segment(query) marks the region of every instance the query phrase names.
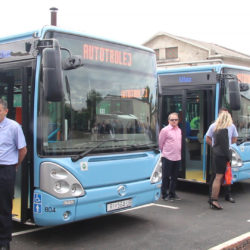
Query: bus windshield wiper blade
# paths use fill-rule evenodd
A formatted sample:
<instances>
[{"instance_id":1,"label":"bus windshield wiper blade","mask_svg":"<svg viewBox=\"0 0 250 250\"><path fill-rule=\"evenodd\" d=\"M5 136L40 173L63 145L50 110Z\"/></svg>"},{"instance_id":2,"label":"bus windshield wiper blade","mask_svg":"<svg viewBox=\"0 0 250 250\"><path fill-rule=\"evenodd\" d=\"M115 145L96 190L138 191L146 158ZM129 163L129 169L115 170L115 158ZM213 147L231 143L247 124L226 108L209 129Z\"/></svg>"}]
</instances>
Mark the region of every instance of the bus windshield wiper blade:
<instances>
[{"instance_id":1,"label":"bus windshield wiper blade","mask_svg":"<svg viewBox=\"0 0 250 250\"><path fill-rule=\"evenodd\" d=\"M140 144L142 145L138 144L133 144L135 145L131 145L129 146L133 149L150 149L154 151L154 153L160 153L160 152L157 145L155 144Z\"/></svg>"},{"instance_id":2,"label":"bus windshield wiper blade","mask_svg":"<svg viewBox=\"0 0 250 250\"><path fill-rule=\"evenodd\" d=\"M80 159L87 155L94 150L103 144L107 142L113 142L126 141L128 140L123 139L119 139L113 138L115 139L111 139L99 142L98 144L91 148L79 154L80 155L72 156L71 159L74 163L75 162Z\"/></svg>"},{"instance_id":3,"label":"bus windshield wiper blade","mask_svg":"<svg viewBox=\"0 0 250 250\"><path fill-rule=\"evenodd\" d=\"M237 144L238 145L239 145L247 141L250 141L250 136L246 136L248 137L238 139Z\"/></svg>"}]
</instances>

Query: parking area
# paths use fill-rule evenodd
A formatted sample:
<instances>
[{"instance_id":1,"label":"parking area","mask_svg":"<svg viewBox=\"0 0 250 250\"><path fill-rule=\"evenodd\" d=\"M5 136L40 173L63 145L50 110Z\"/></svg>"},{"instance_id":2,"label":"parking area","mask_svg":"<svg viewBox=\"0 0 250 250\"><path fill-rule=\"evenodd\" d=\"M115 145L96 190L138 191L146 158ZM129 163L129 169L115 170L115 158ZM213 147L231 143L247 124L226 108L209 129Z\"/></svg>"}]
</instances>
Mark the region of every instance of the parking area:
<instances>
[{"instance_id":1,"label":"parking area","mask_svg":"<svg viewBox=\"0 0 250 250\"><path fill-rule=\"evenodd\" d=\"M221 203L225 209L219 211L211 210L207 202L208 187L206 185L189 183L180 183L178 189L178 194L183 200L173 202L160 200L154 204L149 204L139 208L114 214L108 216L91 219L67 225L43 228L29 226L25 226L15 223L14 225L13 240L11 244L11 249L111 249L165 249L169 250L174 249L209 249L240 236L250 232L250 181L246 182L240 183L233 185L233 194L236 200L235 204L227 202L223 199L223 192L221 195Z\"/></svg>"}]
</instances>

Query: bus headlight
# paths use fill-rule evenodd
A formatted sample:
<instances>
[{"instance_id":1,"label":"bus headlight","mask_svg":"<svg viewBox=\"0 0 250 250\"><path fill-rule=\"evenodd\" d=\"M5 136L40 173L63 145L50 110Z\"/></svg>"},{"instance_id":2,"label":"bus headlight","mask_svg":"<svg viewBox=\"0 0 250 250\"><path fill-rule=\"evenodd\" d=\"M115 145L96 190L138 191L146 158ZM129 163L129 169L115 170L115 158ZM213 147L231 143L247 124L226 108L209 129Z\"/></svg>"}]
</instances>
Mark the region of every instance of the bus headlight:
<instances>
[{"instance_id":1,"label":"bus headlight","mask_svg":"<svg viewBox=\"0 0 250 250\"><path fill-rule=\"evenodd\" d=\"M161 156L158 161L151 176L150 181L153 184L159 182L162 180L162 167Z\"/></svg>"},{"instance_id":2,"label":"bus headlight","mask_svg":"<svg viewBox=\"0 0 250 250\"><path fill-rule=\"evenodd\" d=\"M60 193L67 193L69 190L69 184L65 181L57 181L56 183L55 181L54 190L55 192Z\"/></svg>"},{"instance_id":3,"label":"bus headlight","mask_svg":"<svg viewBox=\"0 0 250 250\"><path fill-rule=\"evenodd\" d=\"M41 164L40 171L40 189L58 198L69 198L83 196L85 195L85 192L82 186L78 180L68 171L59 165L54 163L48 162L44 162Z\"/></svg>"},{"instance_id":4,"label":"bus headlight","mask_svg":"<svg viewBox=\"0 0 250 250\"><path fill-rule=\"evenodd\" d=\"M242 166L243 164L241 159L238 153L233 149L232 150L232 159L231 164L232 168L238 168Z\"/></svg>"}]
</instances>

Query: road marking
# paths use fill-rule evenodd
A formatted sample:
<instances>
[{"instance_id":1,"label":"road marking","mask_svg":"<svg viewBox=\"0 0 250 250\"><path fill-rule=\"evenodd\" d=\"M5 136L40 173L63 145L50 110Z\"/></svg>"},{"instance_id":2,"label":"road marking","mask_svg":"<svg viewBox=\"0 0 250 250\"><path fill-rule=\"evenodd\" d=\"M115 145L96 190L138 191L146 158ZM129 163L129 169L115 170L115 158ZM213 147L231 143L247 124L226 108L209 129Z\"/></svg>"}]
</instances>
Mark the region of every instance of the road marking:
<instances>
[{"instance_id":1,"label":"road marking","mask_svg":"<svg viewBox=\"0 0 250 250\"><path fill-rule=\"evenodd\" d=\"M35 232L48 229L60 226L61 225L57 225L57 226L40 227L38 228L26 230L18 232L12 233L12 237L18 236L21 235ZM148 204L133 208L129 209L128 209L121 211L114 212L113 214L118 213L122 213L133 210L139 209L145 207L153 206L154 204L155 203L152 203Z\"/></svg>"},{"instance_id":2,"label":"road marking","mask_svg":"<svg viewBox=\"0 0 250 250\"><path fill-rule=\"evenodd\" d=\"M247 222L250 222L250 220L247 220Z\"/></svg>"},{"instance_id":3,"label":"road marking","mask_svg":"<svg viewBox=\"0 0 250 250\"><path fill-rule=\"evenodd\" d=\"M221 244L211 248L208 250L217 250L226 249L228 247L232 246L236 244L245 241L243 240L247 240L250 239L250 232L246 233L235 238Z\"/></svg>"},{"instance_id":4,"label":"road marking","mask_svg":"<svg viewBox=\"0 0 250 250\"><path fill-rule=\"evenodd\" d=\"M26 230L18 232L12 233L12 237L21 235L31 233L38 231L44 230L55 227L57 226L50 226L48 227L41 227L33 229Z\"/></svg>"},{"instance_id":5,"label":"road marking","mask_svg":"<svg viewBox=\"0 0 250 250\"><path fill-rule=\"evenodd\" d=\"M179 207L170 206L166 205L157 204L153 203L149 203L151 204L148 204L132 208L120 211L114 212L117 213L123 213L129 211L140 209L145 207L156 206L167 208L174 209L179 209Z\"/></svg>"},{"instance_id":6,"label":"road marking","mask_svg":"<svg viewBox=\"0 0 250 250\"><path fill-rule=\"evenodd\" d=\"M155 203L152 203L148 204L136 207L127 209L121 211L113 212L116 213L123 213L129 211L135 210L146 207L153 206L154 204Z\"/></svg>"},{"instance_id":7,"label":"road marking","mask_svg":"<svg viewBox=\"0 0 250 250\"><path fill-rule=\"evenodd\" d=\"M157 204L153 203L149 203L151 204L148 204L132 208L120 211L115 212L111 214L119 213L123 213L126 212L143 208L148 207L155 206L167 208L174 209L179 209L179 207L170 206L166 205ZM57 225L57 226L40 227L38 228L26 230L13 233L12 232L12 237L18 236L21 235L35 232L48 229L53 228L60 226L61 225Z\"/></svg>"},{"instance_id":8,"label":"road marking","mask_svg":"<svg viewBox=\"0 0 250 250\"><path fill-rule=\"evenodd\" d=\"M152 204L155 206L163 207L173 209L179 209L179 207L172 206L157 204Z\"/></svg>"}]
</instances>

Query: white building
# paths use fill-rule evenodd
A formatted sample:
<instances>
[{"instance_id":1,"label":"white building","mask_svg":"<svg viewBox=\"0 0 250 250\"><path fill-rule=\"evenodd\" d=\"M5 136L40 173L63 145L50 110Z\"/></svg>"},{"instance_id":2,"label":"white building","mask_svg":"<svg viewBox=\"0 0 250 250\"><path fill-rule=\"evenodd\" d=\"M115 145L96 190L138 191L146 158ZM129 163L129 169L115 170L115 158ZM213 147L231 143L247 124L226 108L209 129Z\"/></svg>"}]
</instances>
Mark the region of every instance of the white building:
<instances>
[{"instance_id":1,"label":"white building","mask_svg":"<svg viewBox=\"0 0 250 250\"><path fill-rule=\"evenodd\" d=\"M156 52L157 62L158 67L163 67L167 68L174 67L195 66L197 65L221 63L237 65L243 66L250 67L250 56L243 53L232 50L216 44L204 42L199 41L187 38L177 36L164 32L160 32L155 35L143 44L143 45L152 49Z\"/></svg>"}]
</instances>

